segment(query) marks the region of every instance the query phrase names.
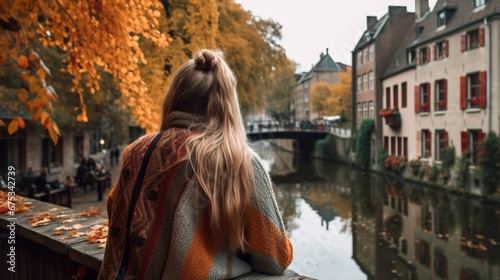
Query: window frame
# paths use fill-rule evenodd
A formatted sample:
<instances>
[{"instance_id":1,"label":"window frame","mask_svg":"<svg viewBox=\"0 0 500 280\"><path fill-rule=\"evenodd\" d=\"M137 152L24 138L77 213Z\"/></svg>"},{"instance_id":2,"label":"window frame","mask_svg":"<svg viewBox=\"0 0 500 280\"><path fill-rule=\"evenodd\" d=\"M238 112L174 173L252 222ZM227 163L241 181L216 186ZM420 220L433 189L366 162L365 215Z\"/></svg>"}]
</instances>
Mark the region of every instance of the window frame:
<instances>
[{"instance_id":1,"label":"window frame","mask_svg":"<svg viewBox=\"0 0 500 280\"><path fill-rule=\"evenodd\" d=\"M438 28L444 26L442 27L446 26L447 22L447 13L446 11L442 11L437 14L437 26Z\"/></svg>"},{"instance_id":2,"label":"window frame","mask_svg":"<svg viewBox=\"0 0 500 280\"><path fill-rule=\"evenodd\" d=\"M369 116L370 118L374 118L375 117L374 114L374 103L373 101L369 101L368 104Z\"/></svg>"},{"instance_id":3,"label":"window frame","mask_svg":"<svg viewBox=\"0 0 500 280\"><path fill-rule=\"evenodd\" d=\"M421 48L418 50L419 54L419 61L418 61L420 65L426 64L428 62L427 51L428 53L428 48L426 47L422 48Z\"/></svg>"},{"instance_id":4,"label":"window frame","mask_svg":"<svg viewBox=\"0 0 500 280\"><path fill-rule=\"evenodd\" d=\"M428 92L428 83L423 83L425 84L421 84L419 88L420 94L420 112L430 112L430 92Z\"/></svg>"},{"instance_id":5,"label":"window frame","mask_svg":"<svg viewBox=\"0 0 500 280\"><path fill-rule=\"evenodd\" d=\"M374 87L374 72L372 71L371 70L368 74L368 89L372 90Z\"/></svg>"},{"instance_id":6,"label":"window frame","mask_svg":"<svg viewBox=\"0 0 500 280\"><path fill-rule=\"evenodd\" d=\"M432 144L431 140L433 139L427 139L429 138L430 130L428 129L422 129L421 132L421 158L430 158L432 155Z\"/></svg>"},{"instance_id":7,"label":"window frame","mask_svg":"<svg viewBox=\"0 0 500 280\"><path fill-rule=\"evenodd\" d=\"M358 92L362 92L363 90L362 75L359 75L357 78Z\"/></svg>"},{"instance_id":8,"label":"window frame","mask_svg":"<svg viewBox=\"0 0 500 280\"><path fill-rule=\"evenodd\" d=\"M466 34L467 50L471 50L476 49L480 47L479 40L479 29L475 29L468 31Z\"/></svg>"},{"instance_id":9,"label":"window frame","mask_svg":"<svg viewBox=\"0 0 500 280\"><path fill-rule=\"evenodd\" d=\"M444 41L437 42L436 45L436 55L435 59L437 60L442 59L446 57L446 41L442 40Z\"/></svg>"},{"instance_id":10,"label":"window frame","mask_svg":"<svg viewBox=\"0 0 500 280\"><path fill-rule=\"evenodd\" d=\"M443 150L447 147L448 147L448 139L446 130L442 129L436 129L434 135L435 142L434 143L434 148L435 158L434 156L435 161L440 161L442 160L442 156L441 154Z\"/></svg>"},{"instance_id":11,"label":"window frame","mask_svg":"<svg viewBox=\"0 0 500 280\"><path fill-rule=\"evenodd\" d=\"M466 75L466 84L467 82L466 91L466 100L467 108L480 108L479 100L480 98L480 76L479 72L473 72L475 73L470 73Z\"/></svg>"},{"instance_id":12,"label":"window frame","mask_svg":"<svg viewBox=\"0 0 500 280\"><path fill-rule=\"evenodd\" d=\"M474 8L478 8L486 5L487 1L488 0L474 0L473 2Z\"/></svg>"},{"instance_id":13,"label":"window frame","mask_svg":"<svg viewBox=\"0 0 500 280\"><path fill-rule=\"evenodd\" d=\"M447 93L446 92L445 79L435 80L434 108L435 111L446 111L447 108L446 103L447 102L446 97Z\"/></svg>"}]
</instances>

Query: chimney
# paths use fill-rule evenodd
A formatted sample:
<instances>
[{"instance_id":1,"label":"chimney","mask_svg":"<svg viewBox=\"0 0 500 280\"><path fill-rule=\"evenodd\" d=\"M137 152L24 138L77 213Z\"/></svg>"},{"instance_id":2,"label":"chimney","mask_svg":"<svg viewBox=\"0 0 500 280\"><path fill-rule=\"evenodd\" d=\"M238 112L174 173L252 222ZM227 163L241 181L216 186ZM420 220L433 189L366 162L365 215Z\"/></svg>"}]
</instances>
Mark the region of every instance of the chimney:
<instances>
[{"instance_id":1,"label":"chimney","mask_svg":"<svg viewBox=\"0 0 500 280\"><path fill-rule=\"evenodd\" d=\"M391 15L402 14L406 14L407 12L407 10L406 6L389 6L389 12Z\"/></svg>"},{"instance_id":2,"label":"chimney","mask_svg":"<svg viewBox=\"0 0 500 280\"><path fill-rule=\"evenodd\" d=\"M377 21L377 17L375 16L367 16L367 29L370 29L372 25L373 26Z\"/></svg>"},{"instance_id":3,"label":"chimney","mask_svg":"<svg viewBox=\"0 0 500 280\"><path fill-rule=\"evenodd\" d=\"M329 53L329 48L326 48L326 55L330 54Z\"/></svg>"},{"instance_id":4,"label":"chimney","mask_svg":"<svg viewBox=\"0 0 500 280\"><path fill-rule=\"evenodd\" d=\"M427 0L415 0L415 15L417 20L418 20L424 16L427 11L429 11L429 1Z\"/></svg>"}]
</instances>

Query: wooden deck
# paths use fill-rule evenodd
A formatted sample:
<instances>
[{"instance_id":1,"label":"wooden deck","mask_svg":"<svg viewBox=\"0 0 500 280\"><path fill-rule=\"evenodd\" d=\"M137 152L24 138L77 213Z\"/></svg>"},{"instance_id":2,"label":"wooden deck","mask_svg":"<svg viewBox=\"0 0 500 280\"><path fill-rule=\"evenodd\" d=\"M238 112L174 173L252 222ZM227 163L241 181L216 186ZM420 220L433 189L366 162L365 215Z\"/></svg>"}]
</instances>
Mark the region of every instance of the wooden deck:
<instances>
[{"instance_id":1,"label":"wooden deck","mask_svg":"<svg viewBox=\"0 0 500 280\"><path fill-rule=\"evenodd\" d=\"M72 279L96 279L104 254L104 249L98 248L98 244L85 241L86 236L60 240L60 238L68 236L71 230L62 235L52 235L54 229L61 226L71 227L76 224L83 225L77 232L84 232L89 231L91 226L104 224L107 220L98 216L82 217L79 212L72 209L32 199L25 198L35 207L29 211L18 213L14 216L0 215L0 260L1 264L0 279L4 280L11 279L70 279L78 274L84 276ZM267 279L271 280L312 279L300 275L288 269L283 276L272 276L253 273L237 278L239 279ZM28 223L32 216L41 214L48 211L53 215L60 217L46 225L38 227L34 227ZM11 272L7 269L12 265L8 264L11 246L15 246L15 272ZM13 234L8 226L15 221L15 244L8 244L8 237ZM60 222L75 218L74 222L63 223Z\"/></svg>"}]
</instances>

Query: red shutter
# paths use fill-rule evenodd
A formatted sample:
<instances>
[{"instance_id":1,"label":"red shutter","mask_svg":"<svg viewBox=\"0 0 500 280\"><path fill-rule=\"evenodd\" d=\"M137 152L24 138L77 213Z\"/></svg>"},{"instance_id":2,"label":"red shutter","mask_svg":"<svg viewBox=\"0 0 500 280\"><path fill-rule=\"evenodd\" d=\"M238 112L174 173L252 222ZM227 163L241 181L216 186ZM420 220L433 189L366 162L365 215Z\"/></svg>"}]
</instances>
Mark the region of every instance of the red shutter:
<instances>
[{"instance_id":1,"label":"red shutter","mask_svg":"<svg viewBox=\"0 0 500 280\"><path fill-rule=\"evenodd\" d=\"M426 61L427 63L431 61L430 52L430 47L427 47L426 50Z\"/></svg>"},{"instance_id":2,"label":"red shutter","mask_svg":"<svg viewBox=\"0 0 500 280\"><path fill-rule=\"evenodd\" d=\"M466 34L462 34L461 37L461 51L464 52L467 50L466 39Z\"/></svg>"},{"instance_id":3,"label":"red shutter","mask_svg":"<svg viewBox=\"0 0 500 280\"><path fill-rule=\"evenodd\" d=\"M461 76L460 79L460 106L462 110L466 109L467 98L466 93L467 93L466 82L466 76Z\"/></svg>"},{"instance_id":4,"label":"red shutter","mask_svg":"<svg viewBox=\"0 0 500 280\"><path fill-rule=\"evenodd\" d=\"M469 150L468 139L468 132L466 131L462 131L461 134L461 149L462 153L467 150Z\"/></svg>"},{"instance_id":5,"label":"red shutter","mask_svg":"<svg viewBox=\"0 0 500 280\"><path fill-rule=\"evenodd\" d=\"M481 131L481 132L478 133L478 138L479 142L483 141L485 139L486 135L486 133Z\"/></svg>"},{"instance_id":6,"label":"red shutter","mask_svg":"<svg viewBox=\"0 0 500 280\"><path fill-rule=\"evenodd\" d=\"M418 48L416 51L416 64L419 65L420 63L420 51Z\"/></svg>"},{"instance_id":7,"label":"red shutter","mask_svg":"<svg viewBox=\"0 0 500 280\"><path fill-rule=\"evenodd\" d=\"M415 86L415 113L419 113L420 111L420 88L419 86Z\"/></svg>"},{"instance_id":8,"label":"red shutter","mask_svg":"<svg viewBox=\"0 0 500 280\"><path fill-rule=\"evenodd\" d=\"M436 50L436 44L434 44L433 47L433 60L436 60L437 59Z\"/></svg>"},{"instance_id":9,"label":"red shutter","mask_svg":"<svg viewBox=\"0 0 500 280\"><path fill-rule=\"evenodd\" d=\"M443 109L446 110L447 108L447 81L445 78L443 81L443 98L444 104Z\"/></svg>"},{"instance_id":10,"label":"red shutter","mask_svg":"<svg viewBox=\"0 0 500 280\"><path fill-rule=\"evenodd\" d=\"M445 40L444 43L444 56L447 57L448 57L449 51L449 44L448 40Z\"/></svg>"},{"instance_id":11,"label":"red shutter","mask_svg":"<svg viewBox=\"0 0 500 280\"><path fill-rule=\"evenodd\" d=\"M484 46L485 43L484 36L485 31L483 27L481 28L479 28L479 45L480 47Z\"/></svg>"},{"instance_id":12,"label":"red shutter","mask_svg":"<svg viewBox=\"0 0 500 280\"><path fill-rule=\"evenodd\" d=\"M427 157L431 157L432 155L432 134L431 130L429 130L427 131L426 148L428 151Z\"/></svg>"},{"instance_id":13,"label":"red shutter","mask_svg":"<svg viewBox=\"0 0 500 280\"><path fill-rule=\"evenodd\" d=\"M480 108L486 108L487 101L486 96L487 80L486 75L486 71L483 71L479 73L479 85L480 83L479 91L479 104Z\"/></svg>"}]
</instances>

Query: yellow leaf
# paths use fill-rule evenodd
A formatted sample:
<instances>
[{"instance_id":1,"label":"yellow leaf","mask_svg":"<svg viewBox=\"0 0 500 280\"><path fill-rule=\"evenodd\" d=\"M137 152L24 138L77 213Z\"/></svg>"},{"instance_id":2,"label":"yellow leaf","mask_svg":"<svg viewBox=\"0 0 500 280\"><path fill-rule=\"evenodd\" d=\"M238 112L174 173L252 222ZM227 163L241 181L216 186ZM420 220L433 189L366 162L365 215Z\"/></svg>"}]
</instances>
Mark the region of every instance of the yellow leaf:
<instances>
[{"instance_id":1,"label":"yellow leaf","mask_svg":"<svg viewBox=\"0 0 500 280\"><path fill-rule=\"evenodd\" d=\"M26 80L24 81L28 80L30 73L29 71L23 71L21 75L22 80Z\"/></svg>"},{"instance_id":2,"label":"yellow leaf","mask_svg":"<svg viewBox=\"0 0 500 280\"><path fill-rule=\"evenodd\" d=\"M36 73L39 77L41 79L45 79L46 75L46 72L41 68L39 68L36 72Z\"/></svg>"},{"instance_id":3,"label":"yellow leaf","mask_svg":"<svg viewBox=\"0 0 500 280\"><path fill-rule=\"evenodd\" d=\"M0 126L5 127L5 123L0 119Z\"/></svg>"},{"instance_id":4,"label":"yellow leaf","mask_svg":"<svg viewBox=\"0 0 500 280\"><path fill-rule=\"evenodd\" d=\"M28 83L31 84L35 83L39 80L34 76L30 76L28 79Z\"/></svg>"},{"instance_id":5,"label":"yellow leaf","mask_svg":"<svg viewBox=\"0 0 500 280\"><path fill-rule=\"evenodd\" d=\"M49 125L48 129L49 133L50 136L55 146L56 144L57 146L58 140L58 135L53 125Z\"/></svg>"},{"instance_id":6,"label":"yellow leaf","mask_svg":"<svg viewBox=\"0 0 500 280\"><path fill-rule=\"evenodd\" d=\"M18 50L16 48L12 48L14 49L11 49L10 54L13 58L17 60L18 56Z\"/></svg>"},{"instance_id":7,"label":"yellow leaf","mask_svg":"<svg viewBox=\"0 0 500 280\"><path fill-rule=\"evenodd\" d=\"M18 94L17 96L20 101L24 103L28 100L28 91L27 93L26 89L21 89Z\"/></svg>"},{"instance_id":8,"label":"yellow leaf","mask_svg":"<svg viewBox=\"0 0 500 280\"><path fill-rule=\"evenodd\" d=\"M18 124L19 126L18 122L16 118L14 118L10 123L8 127L8 133L11 135L17 131L18 129Z\"/></svg>"},{"instance_id":9,"label":"yellow leaf","mask_svg":"<svg viewBox=\"0 0 500 280\"><path fill-rule=\"evenodd\" d=\"M38 97L40 97L44 95L46 95L46 91L43 87L39 87L39 88L36 93Z\"/></svg>"},{"instance_id":10,"label":"yellow leaf","mask_svg":"<svg viewBox=\"0 0 500 280\"><path fill-rule=\"evenodd\" d=\"M59 129L55 121L54 123L53 121L52 125L54 130L57 134L58 135L60 136L61 134Z\"/></svg>"},{"instance_id":11,"label":"yellow leaf","mask_svg":"<svg viewBox=\"0 0 500 280\"><path fill-rule=\"evenodd\" d=\"M29 86L29 91L34 94L35 93L40 89L40 86L36 83L30 83Z\"/></svg>"},{"instance_id":12,"label":"yellow leaf","mask_svg":"<svg viewBox=\"0 0 500 280\"><path fill-rule=\"evenodd\" d=\"M23 68L28 68L29 64L28 58L24 55L22 55L17 58L17 63Z\"/></svg>"},{"instance_id":13,"label":"yellow leaf","mask_svg":"<svg viewBox=\"0 0 500 280\"><path fill-rule=\"evenodd\" d=\"M20 117L16 117L15 119L16 119L20 128L24 128L25 126L24 120Z\"/></svg>"},{"instance_id":14,"label":"yellow leaf","mask_svg":"<svg viewBox=\"0 0 500 280\"><path fill-rule=\"evenodd\" d=\"M50 115L46 112L42 112L41 115L41 124L45 124L45 122L49 116Z\"/></svg>"},{"instance_id":15,"label":"yellow leaf","mask_svg":"<svg viewBox=\"0 0 500 280\"><path fill-rule=\"evenodd\" d=\"M33 117L33 119L32 117L33 121L36 121L41 117L42 111L41 107L39 107L36 113ZM42 123L43 125L43 122Z\"/></svg>"}]
</instances>

